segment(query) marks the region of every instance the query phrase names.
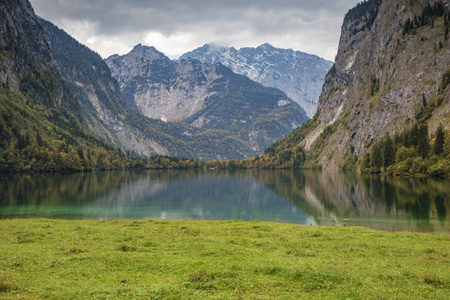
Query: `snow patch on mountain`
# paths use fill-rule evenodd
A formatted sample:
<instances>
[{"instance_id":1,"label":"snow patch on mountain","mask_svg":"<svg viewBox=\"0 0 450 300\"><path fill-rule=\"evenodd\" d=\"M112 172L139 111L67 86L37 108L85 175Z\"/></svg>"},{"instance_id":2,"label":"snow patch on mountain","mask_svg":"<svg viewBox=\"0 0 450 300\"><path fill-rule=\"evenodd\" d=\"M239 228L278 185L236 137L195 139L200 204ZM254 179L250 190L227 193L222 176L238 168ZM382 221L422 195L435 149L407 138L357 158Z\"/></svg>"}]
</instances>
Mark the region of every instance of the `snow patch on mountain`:
<instances>
[{"instance_id":1,"label":"snow patch on mountain","mask_svg":"<svg viewBox=\"0 0 450 300\"><path fill-rule=\"evenodd\" d=\"M234 71L266 86L277 88L285 92L287 96L303 107L309 117L312 117L317 109L317 104L322 88L325 76L333 63L317 56L289 49L284 49L276 48L266 43L256 48L242 48L238 50L232 47L227 47L222 43L212 43L196 49L181 56L180 59L192 58L197 59L205 63L221 63Z\"/></svg>"}]
</instances>

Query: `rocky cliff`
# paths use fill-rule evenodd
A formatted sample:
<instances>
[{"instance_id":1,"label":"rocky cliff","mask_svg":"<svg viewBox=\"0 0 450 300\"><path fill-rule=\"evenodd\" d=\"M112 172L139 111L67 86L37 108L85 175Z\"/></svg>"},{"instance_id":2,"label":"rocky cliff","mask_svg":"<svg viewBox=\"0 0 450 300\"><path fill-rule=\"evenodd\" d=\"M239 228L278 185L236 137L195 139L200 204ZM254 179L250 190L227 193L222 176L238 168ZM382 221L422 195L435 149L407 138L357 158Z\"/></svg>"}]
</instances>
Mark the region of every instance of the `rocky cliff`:
<instances>
[{"instance_id":1,"label":"rocky cliff","mask_svg":"<svg viewBox=\"0 0 450 300\"><path fill-rule=\"evenodd\" d=\"M193 58L209 64L220 63L230 68L235 73L247 76L251 79L264 85L264 86L277 88L283 91L304 109L309 117L313 116L317 108L317 104L324 81L325 75L331 67L333 63L317 56L289 49L284 49L276 48L268 44L264 44L256 48L246 47L238 50L232 47L229 48L219 44L207 44L183 55L179 59Z\"/></svg>"},{"instance_id":2,"label":"rocky cliff","mask_svg":"<svg viewBox=\"0 0 450 300\"><path fill-rule=\"evenodd\" d=\"M134 160L117 149L107 144L90 133L83 117L82 110L77 98L66 85L53 60L48 42L43 30L39 24L30 3L25 0L1 0L0 5L0 167L0 172L49 172L74 170L75 171L117 168L122 168Z\"/></svg>"},{"instance_id":3,"label":"rocky cliff","mask_svg":"<svg viewBox=\"0 0 450 300\"><path fill-rule=\"evenodd\" d=\"M61 112L65 108L70 110L72 114L79 117L80 112L78 104L71 96L71 94L62 83L62 79L58 72L52 59L51 52L46 38L41 27L36 20L32 5L26 0L5 0L0 2L0 82L3 88L16 92L20 92L26 95L36 103L44 105L49 108L54 108Z\"/></svg>"},{"instance_id":4,"label":"rocky cliff","mask_svg":"<svg viewBox=\"0 0 450 300\"><path fill-rule=\"evenodd\" d=\"M281 149L296 146L302 146L311 153L318 164L325 168L337 168L343 164L345 160L354 155L359 159L369 150L374 143L388 134L392 135L402 132L417 122L426 122L430 133L434 133L440 122L449 130L450 122L450 86L446 84L450 65L450 50L448 34L449 12L443 0L399 0L391 1L369 0L359 4L348 12L344 19L336 62L326 77L316 114L309 124L275 146Z\"/></svg>"},{"instance_id":5,"label":"rocky cliff","mask_svg":"<svg viewBox=\"0 0 450 300\"><path fill-rule=\"evenodd\" d=\"M247 157L260 153L272 143L288 134L306 121L307 117L303 109L290 99L282 92L276 89L265 87L251 80L244 76L233 73L230 69L220 64L206 64L194 59L184 59L179 62L172 61L153 47L137 45L131 52L123 56L113 55L106 60L111 70L112 74L117 80L128 105L147 117L164 121L177 121L197 129L210 130L209 135L214 136L215 132L228 133L230 138L239 140L250 147L251 151L242 152L241 156L237 157L227 156L227 158L238 158Z\"/></svg>"},{"instance_id":6,"label":"rocky cliff","mask_svg":"<svg viewBox=\"0 0 450 300\"><path fill-rule=\"evenodd\" d=\"M76 96L81 105L83 117L92 132L107 142L128 151L141 155L171 154L188 157L193 155L187 150L175 152L175 148L180 148L180 142L175 139L170 140L162 130L155 130L150 134L138 126L158 128L158 124L154 124L142 117L138 116L130 117L132 113L123 99L119 86L112 76L108 66L99 55L77 41L65 32L46 20L37 18L43 28L50 44L50 49L58 70L64 79L65 83Z\"/></svg>"},{"instance_id":7,"label":"rocky cliff","mask_svg":"<svg viewBox=\"0 0 450 300\"><path fill-rule=\"evenodd\" d=\"M387 134L399 133L416 120L417 114L424 105L436 106L428 122L430 131L434 132L440 121L446 125L450 125L449 115L450 109L449 103L450 97L449 89L440 90L443 75L450 68L450 48L448 38L445 37L445 22L443 13L439 12L427 14L427 7L433 7L437 4L444 4L441 0L431 1L384 1L372 0L355 8L347 14L344 20L335 67L328 75L320 98L317 116L318 128L333 125L337 128L327 141L327 147L320 159L324 166L336 166L352 148L360 156L366 152L373 142ZM407 27L410 20L425 18L428 19L409 32ZM339 151L334 159L327 159L337 146ZM311 145L316 133L308 137ZM449 9L443 8L447 15Z\"/></svg>"},{"instance_id":8,"label":"rocky cliff","mask_svg":"<svg viewBox=\"0 0 450 300\"><path fill-rule=\"evenodd\" d=\"M212 95L210 89L214 81L219 78L213 65L202 64L198 61L184 60L179 63L174 62L153 47L147 47L139 44L128 54L124 56L116 55L109 57L106 61L110 67L112 74L118 81L128 105L136 108L144 115L150 118L165 120L180 120L197 112L204 106L205 99Z\"/></svg>"},{"instance_id":9,"label":"rocky cliff","mask_svg":"<svg viewBox=\"0 0 450 300\"><path fill-rule=\"evenodd\" d=\"M239 158L247 157L256 153L249 144L237 138L230 137L229 131L211 130L195 127L185 123L149 118L135 110L136 106L134 102L126 102L123 98L118 83L112 76L108 66L99 55L83 45L79 43L65 32L47 21L39 19L44 29L50 43L50 48L57 67L63 78L65 83L76 96L76 98L81 105L82 117L93 133L105 141L130 152L141 155L164 155L200 159L216 159ZM163 76L168 76L162 72Z\"/></svg>"}]
</instances>

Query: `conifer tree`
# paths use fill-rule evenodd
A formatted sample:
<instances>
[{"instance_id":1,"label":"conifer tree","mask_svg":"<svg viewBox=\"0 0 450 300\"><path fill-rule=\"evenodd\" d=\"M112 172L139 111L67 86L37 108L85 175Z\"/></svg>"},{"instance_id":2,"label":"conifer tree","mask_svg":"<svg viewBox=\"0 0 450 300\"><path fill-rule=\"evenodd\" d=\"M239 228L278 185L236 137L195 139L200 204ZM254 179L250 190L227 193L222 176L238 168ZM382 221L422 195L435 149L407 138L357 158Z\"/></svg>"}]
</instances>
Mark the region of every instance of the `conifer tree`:
<instances>
[{"instance_id":1,"label":"conifer tree","mask_svg":"<svg viewBox=\"0 0 450 300\"><path fill-rule=\"evenodd\" d=\"M373 167L380 169L383 164L383 161L380 144L378 143L376 144L375 144L372 150L372 163Z\"/></svg>"},{"instance_id":2,"label":"conifer tree","mask_svg":"<svg viewBox=\"0 0 450 300\"><path fill-rule=\"evenodd\" d=\"M434 153L437 155L439 155L443 153L444 149L445 138L445 134L443 129L442 124L440 124L436 131L436 138L434 148Z\"/></svg>"},{"instance_id":3,"label":"conifer tree","mask_svg":"<svg viewBox=\"0 0 450 300\"><path fill-rule=\"evenodd\" d=\"M416 122L409 133L409 146L413 146L417 147L419 143L420 135L420 129L417 123Z\"/></svg>"},{"instance_id":4,"label":"conifer tree","mask_svg":"<svg viewBox=\"0 0 450 300\"><path fill-rule=\"evenodd\" d=\"M360 170L363 171L364 171L370 167L370 156L368 152L366 152L363 157L360 167Z\"/></svg>"},{"instance_id":5,"label":"conifer tree","mask_svg":"<svg viewBox=\"0 0 450 300\"><path fill-rule=\"evenodd\" d=\"M418 136L418 143L417 147L418 153L423 157L421 158L425 158L428 156L429 150L429 145L428 128L427 124L423 124L419 127Z\"/></svg>"},{"instance_id":6,"label":"conifer tree","mask_svg":"<svg viewBox=\"0 0 450 300\"><path fill-rule=\"evenodd\" d=\"M388 133L384 141L384 167L387 167L393 164L395 160L395 147L393 142L389 134Z\"/></svg>"}]
</instances>

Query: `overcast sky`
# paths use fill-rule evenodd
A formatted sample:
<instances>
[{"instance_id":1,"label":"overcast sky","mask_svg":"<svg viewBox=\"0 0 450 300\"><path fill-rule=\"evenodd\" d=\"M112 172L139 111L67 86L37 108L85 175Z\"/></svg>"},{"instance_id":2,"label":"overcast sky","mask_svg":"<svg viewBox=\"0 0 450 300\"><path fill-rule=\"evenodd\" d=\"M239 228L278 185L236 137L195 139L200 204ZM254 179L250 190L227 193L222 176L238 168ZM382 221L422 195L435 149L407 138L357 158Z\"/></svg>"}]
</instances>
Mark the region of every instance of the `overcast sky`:
<instances>
[{"instance_id":1,"label":"overcast sky","mask_svg":"<svg viewBox=\"0 0 450 300\"><path fill-rule=\"evenodd\" d=\"M255 47L264 43L268 43L278 48L288 48L318 55L330 60L334 60L337 50L342 22L346 12L361 0L223 0L219 1L211 0L30 0L35 10L36 14L50 21L105 58L113 54L124 54L129 52L133 46L139 43L150 46L154 46L171 58L176 58L182 54L211 42L220 42L236 48L247 47Z\"/></svg>"}]
</instances>

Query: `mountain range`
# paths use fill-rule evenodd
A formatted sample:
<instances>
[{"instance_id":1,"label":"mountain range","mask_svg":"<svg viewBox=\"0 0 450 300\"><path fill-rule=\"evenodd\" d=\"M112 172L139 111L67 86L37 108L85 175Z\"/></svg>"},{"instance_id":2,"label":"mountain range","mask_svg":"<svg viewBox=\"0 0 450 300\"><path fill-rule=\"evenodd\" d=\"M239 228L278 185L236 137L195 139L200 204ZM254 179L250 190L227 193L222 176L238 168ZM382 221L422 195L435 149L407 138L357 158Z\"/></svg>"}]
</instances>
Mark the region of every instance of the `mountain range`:
<instances>
[{"instance_id":1,"label":"mountain range","mask_svg":"<svg viewBox=\"0 0 450 300\"><path fill-rule=\"evenodd\" d=\"M78 42L65 32L49 22L36 17L28 1L24 0L19 2L3 1L2 64L0 70L2 89L24 95L28 104L32 98L33 103L45 106L64 116L64 127L71 128L73 120L80 126L79 131L88 131L108 144L137 155L166 155L204 160L241 158L250 157L260 153L271 144L289 133L307 120L305 112L282 92L272 88L267 88L219 64L211 65L190 59L176 64L154 48L139 45L125 57L131 59L139 52L142 65L130 64L131 72L138 71L142 78L130 77L126 89L122 91L124 72L118 84L104 60L96 53ZM5 134L5 145L15 145L23 138L35 135L17 124L12 134ZM151 101L160 101L150 109L141 109L152 102L145 102L146 98L138 93L140 87L151 93ZM141 72L143 68L149 68L149 60L154 63L147 73ZM151 55L155 55L160 58L152 61ZM132 90L132 86L137 84L139 89ZM154 114L165 109L165 114ZM142 86L142 80L146 81L147 86ZM161 93L154 92L156 86ZM54 134L49 132L48 138Z\"/></svg>"},{"instance_id":2,"label":"mountain range","mask_svg":"<svg viewBox=\"0 0 450 300\"><path fill-rule=\"evenodd\" d=\"M280 75L293 66L279 57L302 56L291 51L277 49L267 44L258 47L235 50L206 45L174 62L153 47L138 45L128 54L111 56L106 61L49 22L37 18L28 0L3 0L0 7L0 171L39 171L88 170L148 166L148 161L129 154L145 155L166 155L206 160L254 157L265 149L265 154L243 161L246 167L337 168L353 168L360 166L360 170L386 170L398 174L421 172L440 175L450 173L450 135L446 132L450 127L450 49L448 37L450 18L447 2L442 0L394 1L369 0L362 2L348 12L344 18L336 61L327 73L314 117L298 129L307 119L305 111L281 90L258 83L248 77L234 72L226 63L251 77L260 72L259 80ZM271 66L286 63L289 67Z\"/></svg>"},{"instance_id":3,"label":"mountain range","mask_svg":"<svg viewBox=\"0 0 450 300\"><path fill-rule=\"evenodd\" d=\"M64 80L65 84L76 97L80 105L83 119L94 134L111 144L135 154L148 156L153 155L168 155L191 158L195 157L194 148L189 145L190 141L181 139L185 130L191 130L182 124L165 123L161 121L147 118L137 113L129 107L123 98L118 84L112 76L108 66L98 54L78 42L65 32L46 20L38 19L49 42L51 53L57 68Z\"/></svg>"},{"instance_id":4,"label":"mountain range","mask_svg":"<svg viewBox=\"0 0 450 300\"><path fill-rule=\"evenodd\" d=\"M192 60L193 65L177 64L152 47L137 45L126 57L132 60L139 59L139 63L134 64L128 60L124 63L129 67L128 72L140 72L135 70L149 68L144 61L154 56L159 57L148 71L152 74L151 82L145 82L142 88L152 91L157 86L162 88L150 95L151 101L162 100L149 110L138 109L138 105L147 105L145 95L138 101L133 101L139 90L131 90L134 83L126 84L127 88L121 92L120 85L124 85L124 78L118 77L120 84L112 77L108 66L99 55L79 43L62 30L45 20L39 20L50 43L50 47L54 61L67 86L77 97L81 105L83 117L92 132L107 142L115 146L139 155L166 155L204 160L219 159L244 158L260 153L273 142L286 135L306 121L305 113L294 103L284 109L272 107L265 111L254 108L254 113L265 118L267 128L259 124L254 127L246 127L255 132L255 137L248 137L243 130L230 130L229 121L233 113L223 105L229 105L230 109L240 107L227 102L233 100L225 97L225 87L216 85L210 96L220 92L220 96L208 100L209 106L217 107L214 117L220 121L210 123L208 127L181 121L192 118L192 113L180 112L178 118L167 118L163 115L157 115L156 111L167 109L168 113L177 113L176 105L171 107L170 97L160 96L158 91L164 91L166 86L170 85L169 78L174 78L175 67L183 72L184 77L177 80L178 84L184 80L191 84L183 87L185 97L198 101L197 91L203 89L201 80L206 69L214 73L217 66L204 65L202 69L197 68L202 63ZM269 92L267 89L249 80L238 82L237 86L244 90L250 87L260 91L261 95L252 95L256 101ZM282 109L286 116L291 115L292 122L287 125L270 117L269 113L276 113L279 118ZM222 66L225 77L242 77L231 72ZM172 96L175 101L184 101L179 93ZM279 90L275 96L287 98ZM185 103L191 112L198 112L190 108L191 103ZM132 76L127 79L131 81L136 78ZM139 73L141 80L145 74ZM222 77L216 74L215 80ZM112 68L113 75L116 69ZM176 91L177 87L170 88ZM271 132L266 132L268 127ZM244 102L251 98L247 97ZM190 72L185 70L191 68Z\"/></svg>"},{"instance_id":5,"label":"mountain range","mask_svg":"<svg viewBox=\"0 0 450 300\"><path fill-rule=\"evenodd\" d=\"M183 54L179 59L193 58L209 64L220 63L230 68L234 72L245 76L268 87L272 87L277 88L285 92L289 97L300 105L306 112L308 117L312 117L316 111L319 98L326 75L333 63L317 56L298 51L276 48L267 43L255 48L249 47L245 47L238 50L233 47L227 47L219 43L207 44L190 52Z\"/></svg>"},{"instance_id":6,"label":"mountain range","mask_svg":"<svg viewBox=\"0 0 450 300\"><path fill-rule=\"evenodd\" d=\"M249 146L251 151L237 155L225 157L215 157L221 159L248 157L261 152L275 141L285 136L304 123L308 119L303 109L278 89L268 88L242 75L238 75L220 63L210 64L201 62L195 59L183 59L178 62L173 61L153 47L149 47L138 44L126 55L113 55L105 60L111 70L111 74L117 79L124 98L128 105L141 114L149 118L182 123L197 129L208 130L212 136L216 132L223 132ZM201 160L215 158L200 156ZM185 135L192 135L187 131Z\"/></svg>"}]
</instances>

